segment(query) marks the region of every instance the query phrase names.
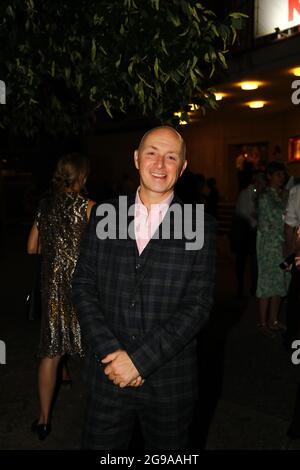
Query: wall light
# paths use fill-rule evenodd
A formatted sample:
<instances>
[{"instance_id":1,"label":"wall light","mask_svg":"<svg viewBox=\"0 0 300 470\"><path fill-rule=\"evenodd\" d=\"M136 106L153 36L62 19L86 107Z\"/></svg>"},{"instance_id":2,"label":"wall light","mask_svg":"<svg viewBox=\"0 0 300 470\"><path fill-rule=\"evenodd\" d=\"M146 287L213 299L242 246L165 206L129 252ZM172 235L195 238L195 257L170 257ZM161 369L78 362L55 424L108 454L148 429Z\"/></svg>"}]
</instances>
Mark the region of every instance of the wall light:
<instances>
[{"instance_id":1,"label":"wall light","mask_svg":"<svg viewBox=\"0 0 300 470\"><path fill-rule=\"evenodd\" d=\"M244 81L246 82L242 82L239 84L242 90L254 90L259 88L260 82L252 81Z\"/></svg>"},{"instance_id":2,"label":"wall light","mask_svg":"<svg viewBox=\"0 0 300 470\"><path fill-rule=\"evenodd\" d=\"M264 101L252 101L245 104L248 104L246 105L253 109L257 109L262 108L265 106L266 102Z\"/></svg>"},{"instance_id":3,"label":"wall light","mask_svg":"<svg viewBox=\"0 0 300 470\"><path fill-rule=\"evenodd\" d=\"M224 93L216 93L218 92L214 93L216 101L218 101L222 100L225 95Z\"/></svg>"},{"instance_id":4,"label":"wall light","mask_svg":"<svg viewBox=\"0 0 300 470\"><path fill-rule=\"evenodd\" d=\"M291 69L291 74L292 72L294 76L300 77L300 67L296 67L296 68Z\"/></svg>"}]
</instances>

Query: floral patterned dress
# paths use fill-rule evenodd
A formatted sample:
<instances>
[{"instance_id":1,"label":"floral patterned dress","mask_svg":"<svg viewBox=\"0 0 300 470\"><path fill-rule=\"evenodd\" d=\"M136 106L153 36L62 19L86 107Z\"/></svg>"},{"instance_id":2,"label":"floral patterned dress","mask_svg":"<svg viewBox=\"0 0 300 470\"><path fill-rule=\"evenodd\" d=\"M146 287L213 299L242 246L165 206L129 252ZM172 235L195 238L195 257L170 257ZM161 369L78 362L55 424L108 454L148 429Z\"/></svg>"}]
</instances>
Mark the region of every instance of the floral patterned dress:
<instances>
[{"instance_id":1,"label":"floral patterned dress","mask_svg":"<svg viewBox=\"0 0 300 470\"><path fill-rule=\"evenodd\" d=\"M283 272L279 266L283 259L284 227L284 216L286 208L288 196L288 191L283 191L280 195L275 188L269 187L261 195L258 202L258 214L257 247L258 279L256 296L259 298L269 298L274 296L278 296L282 297L286 296L290 280L290 272Z\"/></svg>"}]
</instances>

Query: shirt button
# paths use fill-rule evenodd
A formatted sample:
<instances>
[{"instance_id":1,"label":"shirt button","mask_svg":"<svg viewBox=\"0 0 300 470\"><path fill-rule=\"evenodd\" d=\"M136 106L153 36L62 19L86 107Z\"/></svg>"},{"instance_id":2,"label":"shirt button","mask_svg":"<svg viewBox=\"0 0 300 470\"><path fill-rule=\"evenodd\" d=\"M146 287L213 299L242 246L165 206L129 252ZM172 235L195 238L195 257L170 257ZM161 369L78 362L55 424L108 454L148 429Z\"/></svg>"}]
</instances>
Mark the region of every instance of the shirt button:
<instances>
[{"instance_id":1,"label":"shirt button","mask_svg":"<svg viewBox=\"0 0 300 470\"><path fill-rule=\"evenodd\" d=\"M139 264L136 265L136 270L140 269L141 267L141 265Z\"/></svg>"},{"instance_id":2,"label":"shirt button","mask_svg":"<svg viewBox=\"0 0 300 470\"><path fill-rule=\"evenodd\" d=\"M135 301L132 301L131 306L132 307L136 306L135 305Z\"/></svg>"},{"instance_id":3,"label":"shirt button","mask_svg":"<svg viewBox=\"0 0 300 470\"><path fill-rule=\"evenodd\" d=\"M136 338L135 334L134 336L133 334L131 337L132 340L135 340Z\"/></svg>"}]
</instances>

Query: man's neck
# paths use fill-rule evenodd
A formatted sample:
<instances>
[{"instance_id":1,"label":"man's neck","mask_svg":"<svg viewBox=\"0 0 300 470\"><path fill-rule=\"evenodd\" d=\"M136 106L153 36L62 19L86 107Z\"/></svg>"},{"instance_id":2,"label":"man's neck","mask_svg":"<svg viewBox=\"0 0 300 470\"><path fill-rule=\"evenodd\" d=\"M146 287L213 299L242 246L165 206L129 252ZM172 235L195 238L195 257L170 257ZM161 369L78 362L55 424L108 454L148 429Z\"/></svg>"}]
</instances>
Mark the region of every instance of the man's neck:
<instances>
[{"instance_id":1,"label":"man's neck","mask_svg":"<svg viewBox=\"0 0 300 470\"><path fill-rule=\"evenodd\" d=\"M159 193L147 191L145 189L141 188L140 188L139 192L139 196L141 201L147 209L149 212L150 210L152 205L161 203L170 196L173 192L173 190L170 190L164 193Z\"/></svg>"}]
</instances>

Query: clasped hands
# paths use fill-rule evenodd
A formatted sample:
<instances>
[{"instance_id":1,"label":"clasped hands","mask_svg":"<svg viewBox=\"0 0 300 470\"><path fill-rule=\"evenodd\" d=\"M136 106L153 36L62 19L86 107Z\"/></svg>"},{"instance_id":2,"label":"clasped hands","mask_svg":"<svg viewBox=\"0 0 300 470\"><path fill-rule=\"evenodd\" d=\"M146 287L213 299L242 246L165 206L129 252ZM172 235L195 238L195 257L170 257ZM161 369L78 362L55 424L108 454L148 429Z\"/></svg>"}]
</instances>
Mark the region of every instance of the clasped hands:
<instances>
[{"instance_id":1,"label":"clasped hands","mask_svg":"<svg viewBox=\"0 0 300 470\"><path fill-rule=\"evenodd\" d=\"M104 367L104 372L113 383L121 388L129 386L136 387L143 385L144 381L126 351L121 349L109 354L103 359L101 361L102 364L107 364L105 368Z\"/></svg>"}]
</instances>

